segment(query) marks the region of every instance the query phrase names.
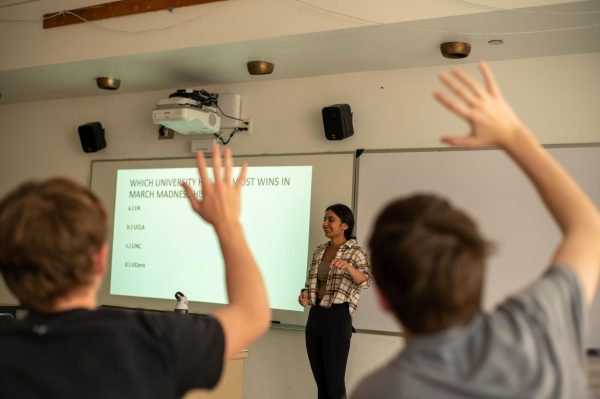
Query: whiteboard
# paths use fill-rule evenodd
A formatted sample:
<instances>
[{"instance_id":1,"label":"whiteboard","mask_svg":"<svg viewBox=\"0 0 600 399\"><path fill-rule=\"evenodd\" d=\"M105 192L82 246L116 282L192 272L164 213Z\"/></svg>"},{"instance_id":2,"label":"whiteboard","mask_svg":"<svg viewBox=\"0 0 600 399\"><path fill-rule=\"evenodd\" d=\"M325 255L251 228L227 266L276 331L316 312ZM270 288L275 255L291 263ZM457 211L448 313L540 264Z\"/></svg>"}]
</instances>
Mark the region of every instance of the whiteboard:
<instances>
[{"instance_id":1,"label":"whiteboard","mask_svg":"<svg viewBox=\"0 0 600 399\"><path fill-rule=\"evenodd\" d=\"M497 245L495 253L489 258L484 291L484 308L489 309L508 295L515 292L529 284L547 268L555 246L560 238L559 231L531 185L522 173L502 151L494 149L464 150L454 149L404 151L365 151L358 160L357 205L357 235L361 244L366 248L371 227L379 211L391 200L417 192L435 193L449 198L454 205L467 211L479 224L483 234ZM564 166L596 204L600 207L600 146L572 146L548 148L549 152ZM388 332L400 332L399 326L393 318L380 310L376 299L375 288L364 290L358 308L353 318L354 327L360 330ZM600 346L600 300L597 296L591 311L591 325L590 346Z\"/></svg>"}]
</instances>

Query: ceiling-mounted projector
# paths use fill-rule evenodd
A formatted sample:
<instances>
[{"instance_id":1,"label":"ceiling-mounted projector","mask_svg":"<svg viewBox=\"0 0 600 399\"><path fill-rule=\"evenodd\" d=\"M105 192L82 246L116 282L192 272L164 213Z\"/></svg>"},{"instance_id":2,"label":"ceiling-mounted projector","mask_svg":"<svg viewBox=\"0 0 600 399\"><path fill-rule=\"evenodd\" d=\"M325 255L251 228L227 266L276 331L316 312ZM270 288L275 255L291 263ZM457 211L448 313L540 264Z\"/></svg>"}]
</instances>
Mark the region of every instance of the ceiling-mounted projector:
<instances>
[{"instance_id":1,"label":"ceiling-mounted projector","mask_svg":"<svg viewBox=\"0 0 600 399\"><path fill-rule=\"evenodd\" d=\"M160 100L152 112L153 123L164 126L180 134L213 134L219 132L221 119L216 110L218 94L214 93L209 93L203 90L198 91L186 89L181 89L172 94L168 98Z\"/></svg>"}]
</instances>

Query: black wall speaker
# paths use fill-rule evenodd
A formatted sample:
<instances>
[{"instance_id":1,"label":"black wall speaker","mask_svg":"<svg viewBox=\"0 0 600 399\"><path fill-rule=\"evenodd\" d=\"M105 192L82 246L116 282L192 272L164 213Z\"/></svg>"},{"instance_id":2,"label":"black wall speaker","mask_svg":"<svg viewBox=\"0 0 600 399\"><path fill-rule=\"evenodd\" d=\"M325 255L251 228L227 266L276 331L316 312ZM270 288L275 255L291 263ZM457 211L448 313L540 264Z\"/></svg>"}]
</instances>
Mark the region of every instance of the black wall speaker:
<instances>
[{"instance_id":1,"label":"black wall speaker","mask_svg":"<svg viewBox=\"0 0 600 399\"><path fill-rule=\"evenodd\" d=\"M105 132L100 122L92 122L85 124L78 127L78 131L83 151L87 153L91 152L95 152L101 149L106 147Z\"/></svg>"},{"instance_id":2,"label":"black wall speaker","mask_svg":"<svg viewBox=\"0 0 600 399\"><path fill-rule=\"evenodd\" d=\"M352 119L352 114L350 105L346 104L336 104L322 108L322 115L325 135L328 140L341 140L351 136L354 134Z\"/></svg>"}]
</instances>

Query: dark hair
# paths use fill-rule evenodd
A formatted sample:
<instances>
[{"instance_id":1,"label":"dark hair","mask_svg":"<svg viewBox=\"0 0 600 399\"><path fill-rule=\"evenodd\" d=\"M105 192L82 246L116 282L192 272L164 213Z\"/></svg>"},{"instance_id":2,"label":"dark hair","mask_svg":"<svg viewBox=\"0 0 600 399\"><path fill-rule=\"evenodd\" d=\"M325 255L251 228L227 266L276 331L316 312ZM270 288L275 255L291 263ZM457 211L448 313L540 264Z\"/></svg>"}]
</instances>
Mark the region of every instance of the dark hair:
<instances>
[{"instance_id":1,"label":"dark hair","mask_svg":"<svg viewBox=\"0 0 600 399\"><path fill-rule=\"evenodd\" d=\"M374 279L398 319L406 329L415 334L425 334L437 332L452 326L466 323L477 313L480 307L485 260L491 246L480 234L474 221L462 211L455 208L446 200L434 195L417 195L391 202L380 214L376 221L369 243Z\"/></svg>"},{"instance_id":2,"label":"dark hair","mask_svg":"<svg viewBox=\"0 0 600 399\"><path fill-rule=\"evenodd\" d=\"M63 178L55 178L40 182L30 182L23 184L7 195L0 203L0 270L8 287L24 306L30 309L41 311L49 311L58 300L74 290L85 286L91 282L94 258L105 241L107 228L105 211L100 201L89 189L74 181Z\"/></svg>"},{"instance_id":3,"label":"dark hair","mask_svg":"<svg viewBox=\"0 0 600 399\"><path fill-rule=\"evenodd\" d=\"M349 228L344 231L344 235L347 241L348 240L355 237L352 234L355 223L354 216L352 210L347 206L343 204L338 204L331 205L325 209L325 212L330 210L338 216L342 222L346 224Z\"/></svg>"}]
</instances>

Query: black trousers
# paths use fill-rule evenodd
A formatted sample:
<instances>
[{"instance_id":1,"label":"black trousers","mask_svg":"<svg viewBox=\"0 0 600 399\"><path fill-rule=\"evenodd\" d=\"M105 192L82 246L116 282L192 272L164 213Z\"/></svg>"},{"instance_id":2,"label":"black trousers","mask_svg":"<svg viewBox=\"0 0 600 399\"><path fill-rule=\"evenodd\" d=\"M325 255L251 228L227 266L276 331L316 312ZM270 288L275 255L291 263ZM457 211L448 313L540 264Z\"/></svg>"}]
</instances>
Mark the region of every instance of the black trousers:
<instances>
[{"instance_id":1,"label":"black trousers","mask_svg":"<svg viewBox=\"0 0 600 399\"><path fill-rule=\"evenodd\" d=\"M318 399L340 399L346 397L345 374L352 332L352 321L349 311L349 303L344 303L325 308L318 306L311 306L305 332L307 352L312 371L318 390Z\"/></svg>"}]
</instances>

